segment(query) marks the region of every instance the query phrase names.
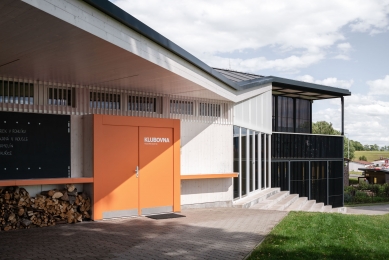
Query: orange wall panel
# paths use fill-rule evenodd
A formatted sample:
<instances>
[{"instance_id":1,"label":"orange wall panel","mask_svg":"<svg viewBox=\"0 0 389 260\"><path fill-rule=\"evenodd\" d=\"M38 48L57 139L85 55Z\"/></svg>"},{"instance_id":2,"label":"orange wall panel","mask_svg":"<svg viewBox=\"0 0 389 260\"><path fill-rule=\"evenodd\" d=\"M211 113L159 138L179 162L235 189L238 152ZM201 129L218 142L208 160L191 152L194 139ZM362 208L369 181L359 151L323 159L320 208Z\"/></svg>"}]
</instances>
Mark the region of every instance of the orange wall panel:
<instances>
[{"instance_id":1,"label":"orange wall panel","mask_svg":"<svg viewBox=\"0 0 389 260\"><path fill-rule=\"evenodd\" d=\"M93 126L94 142L93 146L94 196L94 205L93 220L102 219L103 212L125 210L135 207L134 199L140 212L141 208L159 206L168 206L164 203L172 204L175 212L180 211L180 133L180 120L149 118L145 118L118 116L94 115ZM158 147L142 147L145 137L166 137L160 134L170 136L170 145L166 143L158 143ZM140 165L139 179L135 176L136 160ZM165 192L160 191L160 187L165 187ZM142 146L135 147L135 143ZM136 154L141 155L139 159Z\"/></svg>"},{"instance_id":2,"label":"orange wall panel","mask_svg":"<svg viewBox=\"0 0 389 260\"><path fill-rule=\"evenodd\" d=\"M140 127L139 132L139 139L140 185L140 208L150 208L162 206L173 206L173 128L144 127ZM164 142L151 142L145 141L145 138L163 138Z\"/></svg>"}]
</instances>

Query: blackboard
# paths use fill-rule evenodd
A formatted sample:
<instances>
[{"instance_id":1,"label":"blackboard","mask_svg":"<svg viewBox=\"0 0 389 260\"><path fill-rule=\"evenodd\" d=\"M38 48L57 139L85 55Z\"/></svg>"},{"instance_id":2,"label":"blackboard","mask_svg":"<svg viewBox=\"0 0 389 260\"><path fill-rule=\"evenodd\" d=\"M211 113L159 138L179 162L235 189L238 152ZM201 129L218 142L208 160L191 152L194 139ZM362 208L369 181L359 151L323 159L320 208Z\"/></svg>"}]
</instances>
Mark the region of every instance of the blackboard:
<instances>
[{"instance_id":1,"label":"blackboard","mask_svg":"<svg viewBox=\"0 0 389 260\"><path fill-rule=\"evenodd\" d=\"M65 178L70 177L70 115L54 115L27 113L5 112L0 112L0 180L19 179L52 178Z\"/></svg>"}]
</instances>

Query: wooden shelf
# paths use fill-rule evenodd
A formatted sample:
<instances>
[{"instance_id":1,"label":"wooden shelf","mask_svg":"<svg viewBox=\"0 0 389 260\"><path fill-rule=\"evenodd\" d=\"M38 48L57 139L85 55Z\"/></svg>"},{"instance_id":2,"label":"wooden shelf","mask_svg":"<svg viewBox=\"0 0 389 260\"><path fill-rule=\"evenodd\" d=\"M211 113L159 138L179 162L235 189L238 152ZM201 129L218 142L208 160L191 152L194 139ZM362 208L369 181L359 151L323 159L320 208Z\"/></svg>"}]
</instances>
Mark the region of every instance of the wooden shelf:
<instances>
[{"instance_id":1,"label":"wooden shelf","mask_svg":"<svg viewBox=\"0 0 389 260\"><path fill-rule=\"evenodd\" d=\"M181 175L181 180L202 179L207 179L224 178L229 178L238 177L238 173L222 173L220 174L197 174L185 175Z\"/></svg>"},{"instance_id":2,"label":"wooden shelf","mask_svg":"<svg viewBox=\"0 0 389 260\"><path fill-rule=\"evenodd\" d=\"M76 184L89 183L93 183L94 181L93 177L87 178L88 177L84 177L82 178L60 178L40 179L33 179L13 180L0 180L0 186L22 186L37 185L58 184Z\"/></svg>"}]
</instances>

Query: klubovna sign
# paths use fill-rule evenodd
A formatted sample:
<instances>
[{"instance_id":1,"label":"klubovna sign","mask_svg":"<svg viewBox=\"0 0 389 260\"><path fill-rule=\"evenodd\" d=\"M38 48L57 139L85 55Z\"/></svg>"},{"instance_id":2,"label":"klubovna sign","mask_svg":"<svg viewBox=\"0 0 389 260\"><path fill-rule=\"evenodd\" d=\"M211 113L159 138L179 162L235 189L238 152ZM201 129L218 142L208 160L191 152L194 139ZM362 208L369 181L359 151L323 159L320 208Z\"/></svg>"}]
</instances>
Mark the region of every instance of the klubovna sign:
<instances>
[{"instance_id":1,"label":"klubovna sign","mask_svg":"<svg viewBox=\"0 0 389 260\"><path fill-rule=\"evenodd\" d=\"M169 143L170 141L170 139L169 138L155 137L145 137L144 140L145 143Z\"/></svg>"}]
</instances>

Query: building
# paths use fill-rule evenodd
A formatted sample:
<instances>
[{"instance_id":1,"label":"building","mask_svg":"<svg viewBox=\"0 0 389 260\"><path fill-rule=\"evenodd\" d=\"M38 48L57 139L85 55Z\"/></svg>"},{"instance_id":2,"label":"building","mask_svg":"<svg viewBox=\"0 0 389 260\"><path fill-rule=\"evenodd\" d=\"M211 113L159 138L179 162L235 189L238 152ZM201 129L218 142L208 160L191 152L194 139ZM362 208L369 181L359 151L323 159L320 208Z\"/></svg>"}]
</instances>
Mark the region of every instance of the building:
<instances>
[{"instance_id":1,"label":"building","mask_svg":"<svg viewBox=\"0 0 389 260\"><path fill-rule=\"evenodd\" d=\"M365 161L350 161L349 166L350 171L357 171L361 172L360 168L364 168L366 167L375 165L374 163Z\"/></svg>"},{"instance_id":2,"label":"building","mask_svg":"<svg viewBox=\"0 0 389 260\"><path fill-rule=\"evenodd\" d=\"M274 186L335 206L343 206L343 136L311 135L312 100L340 98L342 106L342 135L343 131L343 97L352 94L347 90L269 76L262 76L211 68L169 40L106 0L86 0L18 1L6 0L1 3L1 17L0 32L8 37L1 38L0 59L0 186L22 185L32 194L68 183L76 183L78 189L90 193L93 201L93 219L173 212L189 207L232 206L235 200Z\"/></svg>"}]
</instances>

